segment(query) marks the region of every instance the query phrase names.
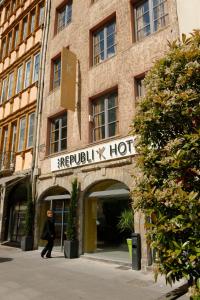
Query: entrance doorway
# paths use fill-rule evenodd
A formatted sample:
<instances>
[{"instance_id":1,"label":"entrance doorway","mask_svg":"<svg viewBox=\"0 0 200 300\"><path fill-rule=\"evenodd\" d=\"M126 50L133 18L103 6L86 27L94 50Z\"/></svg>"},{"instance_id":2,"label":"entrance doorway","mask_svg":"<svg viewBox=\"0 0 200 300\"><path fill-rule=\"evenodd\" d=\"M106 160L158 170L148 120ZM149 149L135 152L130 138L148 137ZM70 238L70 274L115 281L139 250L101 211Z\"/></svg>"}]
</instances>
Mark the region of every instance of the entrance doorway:
<instances>
[{"instance_id":1,"label":"entrance doorway","mask_svg":"<svg viewBox=\"0 0 200 300\"><path fill-rule=\"evenodd\" d=\"M123 183L112 180L105 180L107 181L102 181L94 185L88 192L85 199L85 219L84 242L84 252L88 253L111 252L117 252L117 255L122 255L124 254L118 252L124 252L125 257L129 260L128 253L128 249L127 245L126 238L130 237L128 233L120 232L118 225L121 214L125 209L131 208L131 201L129 195L129 190L127 186Z\"/></svg>"},{"instance_id":2,"label":"entrance doorway","mask_svg":"<svg viewBox=\"0 0 200 300\"><path fill-rule=\"evenodd\" d=\"M64 241L66 238L66 234L67 218L69 202L70 198L70 194L66 192L66 190L57 187L56 191L57 191L58 194L53 195L55 192L55 188L54 191L49 191L43 199L41 203L40 214L40 220L39 224L40 228L40 237L42 232L44 224L45 221L47 216L46 215L47 210L51 209L53 212L54 217L55 221L55 233L54 250L57 251L63 251L63 247ZM41 240L39 242L39 246L44 246L45 242Z\"/></svg>"},{"instance_id":3,"label":"entrance doorway","mask_svg":"<svg viewBox=\"0 0 200 300\"><path fill-rule=\"evenodd\" d=\"M12 208L11 210L10 219L11 220L10 223L11 228L10 229L10 238L11 242L21 243L21 239L24 234L25 217L26 211L26 204L22 202L18 201Z\"/></svg>"},{"instance_id":4,"label":"entrance doorway","mask_svg":"<svg viewBox=\"0 0 200 300\"><path fill-rule=\"evenodd\" d=\"M6 236L5 236L8 242L18 247L20 245L23 234L24 236L25 224L25 218L27 206L27 190L29 183L30 182L24 182L14 186L8 195L8 199L7 216L8 216L6 224Z\"/></svg>"}]
</instances>

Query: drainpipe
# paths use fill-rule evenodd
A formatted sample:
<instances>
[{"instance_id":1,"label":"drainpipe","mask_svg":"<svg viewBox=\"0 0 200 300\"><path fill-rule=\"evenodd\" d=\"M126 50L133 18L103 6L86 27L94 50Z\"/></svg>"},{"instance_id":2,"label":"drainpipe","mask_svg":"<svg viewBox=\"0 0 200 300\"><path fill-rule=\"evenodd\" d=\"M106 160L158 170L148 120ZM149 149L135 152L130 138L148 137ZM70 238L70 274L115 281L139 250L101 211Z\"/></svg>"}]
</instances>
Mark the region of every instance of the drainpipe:
<instances>
[{"instance_id":1,"label":"drainpipe","mask_svg":"<svg viewBox=\"0 0 200 300\"><path fill-rule=\"evenodd\" d=\"M43 102L44 81L45 75L46 58L47 52L47 43L48 39L50 22L51 0L46 0L46 2L45 7L46 5L45 13L44 26L42 36L41 48L40 61L40 70L38 83L37 100L36 112L35 121L35 132L33 144L33 155L31 171L32 193L32 198L34 202L35 206L35 224L34 237L37 237L37 220L36 201L37 193L36 189L37 177L39 176L38 167L39 146L40 134L41 122L41 118Z\"/></svg>"}]
</instances>

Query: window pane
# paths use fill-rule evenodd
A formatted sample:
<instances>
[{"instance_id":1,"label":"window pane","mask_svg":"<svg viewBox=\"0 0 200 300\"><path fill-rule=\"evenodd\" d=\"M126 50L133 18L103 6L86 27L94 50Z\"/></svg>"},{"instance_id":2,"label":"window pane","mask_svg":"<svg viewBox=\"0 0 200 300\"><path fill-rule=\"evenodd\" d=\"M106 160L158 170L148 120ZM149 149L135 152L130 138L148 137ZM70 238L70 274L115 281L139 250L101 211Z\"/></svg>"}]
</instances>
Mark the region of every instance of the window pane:
<instances>
[{"instance_id":1,"label":"window pane","mask_svg":"<svg viewBox=\"0 0 200 300\"><path fill-rule=\"evenodd\" d=\"M153 13L154 27L154 31L156 31L163 27L167 25L168 21L167 7L167 3L166 0L162 0L158 1L154 1Z\"/></svg>"},{"instance_id":2,"label":"window pane","mask_svg":"<svg viewBox=\"0 0 200 300\"><path fill-rule=\"evenodd\" d=\"M8 94L7 99L10 99L12 97L13 93L13 85L14 77L14 73L12 73L9 75L8 90Z\"/></svg>"},{"instance_id":3,"label":"window pane","mask_svg":"<svg viewBox=\"0 0 200 300\"><path fill-rule=\"evenodd\" d=\"M108 123L116 121L117 115L116 109L114 107L112 110L111 108L108 112Z\"/></svg>"},{"instance_id":4,"label":"window pane","mask_svg":"<svg viewBox=\"0 0 200 300\"><path fill-rule=\"evenodd\" d=\"M5 78L2 83L2 88L1 99L1 103L2 103L6 100L7 86L7 78Z\"/></svg>"},{"instance_id":5,"label":"window pane","mask_svg":"<svg viewBox=\"0 0 200 300\"><path fill-rule=\"evenodd\" d=\"M16 92L17 93L19 93L21 91L22 85L22 76L23 66L21 66L18 68L17 77Z\"/></svg>"},{"instance_id":6,"label":"window pane","mask_svg":"<svg viewBox=\"0 0 200 300\"><path fill-rule=\"evenodd\" d=\"M113 124L109 124L109 137L115 136L117 132L117 123L111 123Z\"/></svg>"},{"instance_id":7,"label":"window pane","mask_svg":"<svg viewBox=\"0 0 200 300\"><path fill-rule=\"evenodd\" d=\"M115 107L117 105L116 100L116 96L117 98L116 94L109 96L108 101L108 109Z\"/></svg>"},{"instance_id":8,"label":"window pane","mask_svg":"<svg viewBox=\"0 0 200 300\"><path fill-rule=\"evenodd\" d=\"M35 113L31 113L33 114L29 115L28 131L28 135L27 148L32 147L33 145L34 128L35 114Z\"/></svg>"},{"instance_id":9,"label":"window pane","mask_svg":"<svg viewBox=\"0 0 200 300\"><path fill-rule=\"evenodd\" d=\"M67 114L64 115L58 118L52 120L51 123L50 144L51 146L50 149L51 153L61 151L67 148Z\"/></svg>"},{"instance_id":10,"label":"window pane","mask_svg":"<svg viewBox=\"0 0 200 300\"><path fill-rule=\"evenodd\" d=\"M31 14L30 30L30 33L34 32L35 28L35 12L34 10Z\"/></svg>"},{"instance_id":11,"label":"window pane","mask_svg":"<svg viewBox=\"0 0 200 300\"><path fill-rule=\"evenodd\" d=\"M39 19L38 24L39 26L43 24L44 22L44 7L42 4L39 9Z\"/></svg>"},{"instance_id":12,"label":"window pane","mask_svg":"<svg viewBox=\"0 0 200 300\"><path fill-rule=\"evenodd\" d=\"M71 22L72 12L72 1L68 2L68 4L64 6L61 10L57 12L57 20L58 18L57 25L57 32L61 31L64 27L65 27Z\"/></svg>"},{"instance_id":13,"label":"window pane","mask_svg":"<svg viewBox=\"0 0 200 300\"><path fill-rule=\"evenodd\" d=\"M53 80L53 88L55 88L59 86L60 86L61 74L61 60L60 58L58 59L57 60L53 62L53 66L54 70L53 68L54 73Z\"/></svg>"},{"instance_id":14,"label":"window pane","mask_svg":"<svg viewBox=\"0 0 200 300\"><path fill-rule=\"evenodd\" d=\"M39 53L35 55L34 60L33 75L33 82L34 82L38 81L39 77L39 73L40 61L40 53Z\"/></svg>"},{"instance_id":15,"label":"window pane","mask_svg":"<svg viewBox=\"0 0 200 300\"><path fill-rule=\"evenodd\" d=\"M149 1L146 1L146 2L142 4L136 8L136 18L137 36L138 40L139 40L150 34L151 30L150 25L150 18L149 5Z\"/></svg>"},{"instance_id":16,"label":"window pane","mask_svg":"<svg viewBox=\"0 0 200 300\"><path fill-rule=\"evenodd\" d=\"M26 17L23 21L23 27L22 36L22 40L24 40L27 36L27 19Z\"/></svg>"},{"instance_id":17,"label":"window pane","mask_svg":"<svg viewBox=\"0 0 200 300\"><path fill-rule=\"evenodd\" d=\"M65 139L61 141L61 151L66 149L67 147L67 140Z\"/></svg>"},{"instance_id":18,"label":"window pane","mask_svg":"<svg viewBox=\"0 0 200 300\"><path fill-rule=\"evenodd\" d=\"M26 121L25 117L21 119L20 122L20 127L19 136L18 151L22 151L23 149L25 137L25 129Z\"/></svg>"},{"instance_id":19,"label":"window pane","mask_svg":"<svg viewBox=\"0 0 200 300\"><path fill-rule=\"evenodd\" d=\"M9 54L12 48L12 32L10 32L8 36L8 52Z\"/></svg>"},{"instance_id":20,"label":"window pane","mask_svg":"<svg viewBox=\"0 0 200 300\"><path fill-rule=\"evenodd\" d=\"M15 29L14 43L14 49L18 44L19 30L19 29L18 25Z\"/></svg>"},{"instance_id":21,"label":"window pane","mask_svg":"<svg viewBox=\"0 0 200 300\"><path fill-rule=\"evenodd\" d=\"M97 141L105 138L105 126L102 126L102 127L95 129L94 130L94 141Z\"/></svg>"},{"instance_id":22,"label":"window pane","mask_svg":"<svg viewBox=\"0 0 200 300\"><path fill-rule=\"evenodd\" d=\"M28 87L30 84L30 77L31 65L31 61L28 61L26 64L25 75L24 84L24 88Z\"/></svg>"},{"instance_id":23,"label":"window pane","mask_svg":"<svg viewBox=\"0 0 200 300\"><path fill-rule=\"evenodd\" d=\"M112 93L112 94L104 96L104 97L97 100L93 102L93 137L94 141L101 140L99 139L107 138L111 136L116 135L117 131L117 109L118 111L117 102L117 95L116 93Z\"/></svg>"},{"instance_id":24,"label":"window pane","mask_svg":"<svg viewBox=\"0 0 200 300\"><path fill-rule=\"evenodd\" d=\"M17 128L16 124L13 124L12 127L12 133L11 148L11 161L12 163L13 159L16 147L17 130Z\"/></svg>"}]
</instances>

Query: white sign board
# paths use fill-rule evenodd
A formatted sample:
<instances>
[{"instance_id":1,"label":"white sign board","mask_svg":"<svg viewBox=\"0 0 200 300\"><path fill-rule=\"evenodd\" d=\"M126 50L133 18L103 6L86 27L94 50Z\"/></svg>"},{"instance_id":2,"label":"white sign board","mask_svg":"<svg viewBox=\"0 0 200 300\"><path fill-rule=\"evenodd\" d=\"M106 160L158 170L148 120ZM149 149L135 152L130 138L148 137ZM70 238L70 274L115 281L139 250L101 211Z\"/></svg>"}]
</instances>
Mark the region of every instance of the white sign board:
<instances>
[{"instance_id":1,"label":"white sign board","mask_svg":"<svg viewBox=\"0 0 200 300\"><path fill-rule=\"evenodd\" d=\"M107 143L97 145L92 147L86 148L73 152L62 155L51 159L51 171L55 171L78 167L90 164L94 164L111 160L119 158L127 157L136 154L134 143L134 137L128 135L128 137L121 139L111 141Z\"/></svg>"}]
</instances>

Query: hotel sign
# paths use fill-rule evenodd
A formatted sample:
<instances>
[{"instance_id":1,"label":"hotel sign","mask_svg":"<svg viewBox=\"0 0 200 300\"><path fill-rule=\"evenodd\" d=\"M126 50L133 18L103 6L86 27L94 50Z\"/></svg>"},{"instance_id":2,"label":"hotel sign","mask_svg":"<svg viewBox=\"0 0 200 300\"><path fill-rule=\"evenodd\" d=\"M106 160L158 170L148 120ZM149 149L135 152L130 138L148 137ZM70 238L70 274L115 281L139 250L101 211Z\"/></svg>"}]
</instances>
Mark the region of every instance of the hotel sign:
<instances>
[{"instance_id":1,"label":"hotel sign","mask_svg":"<svg viewBox=\"0 0 200 300\"><path fill-rule=\"evenodd\" d=\"M136 154L134 143L134 137L130 136L122 139L115 140L107 143L97 145L92 147L86 148L73 152L56 157L51 159L51 171L56 171L83 166L86 165L99 163L121 158L127 157Z\"/></svg>"}]
</instances>

